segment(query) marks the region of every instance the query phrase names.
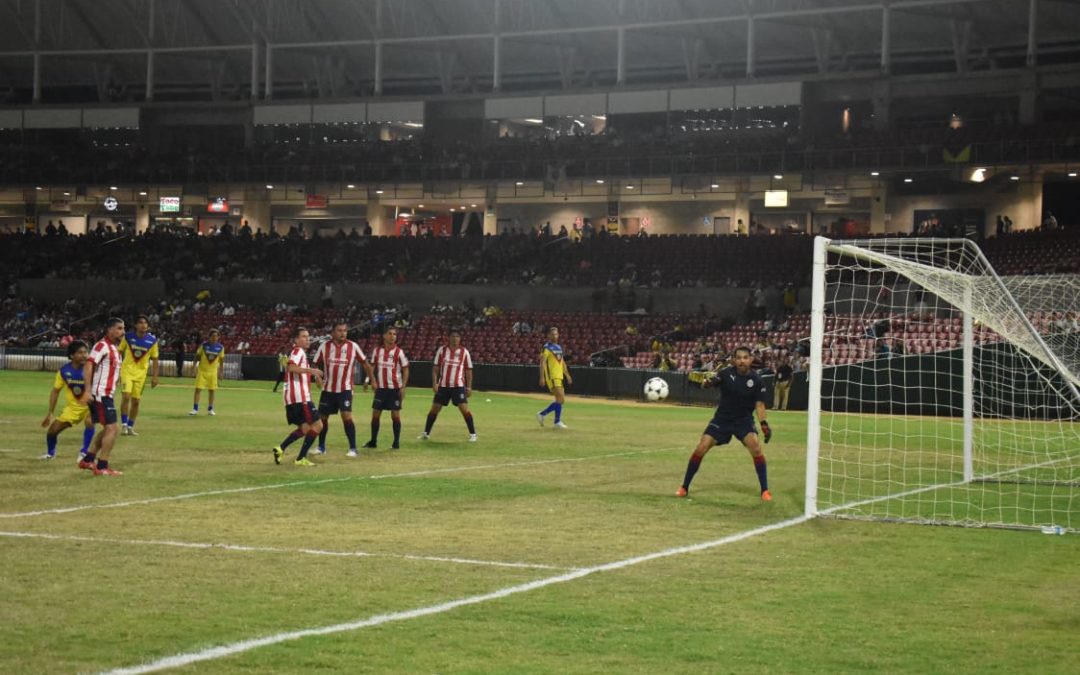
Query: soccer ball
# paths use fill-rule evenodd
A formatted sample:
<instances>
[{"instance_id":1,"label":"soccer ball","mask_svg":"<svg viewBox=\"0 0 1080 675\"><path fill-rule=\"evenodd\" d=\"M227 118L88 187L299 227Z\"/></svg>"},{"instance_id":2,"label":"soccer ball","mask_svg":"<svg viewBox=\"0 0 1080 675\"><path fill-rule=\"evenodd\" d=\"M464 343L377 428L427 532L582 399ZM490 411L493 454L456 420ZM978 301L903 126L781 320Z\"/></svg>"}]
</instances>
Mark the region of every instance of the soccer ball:
<instances>
[{"instance_id":1,"label":"soccer ball","mask_svg":"<svg viewBox=\"0 0 1080 675\"><path fill-rule=\"evenodd\" d=\"M649 401L657 401L666 399L669 394L669 387L666 381L659 377L654 377L647 381L644 386L644 396Z\"/></svg>"}]
</instances>

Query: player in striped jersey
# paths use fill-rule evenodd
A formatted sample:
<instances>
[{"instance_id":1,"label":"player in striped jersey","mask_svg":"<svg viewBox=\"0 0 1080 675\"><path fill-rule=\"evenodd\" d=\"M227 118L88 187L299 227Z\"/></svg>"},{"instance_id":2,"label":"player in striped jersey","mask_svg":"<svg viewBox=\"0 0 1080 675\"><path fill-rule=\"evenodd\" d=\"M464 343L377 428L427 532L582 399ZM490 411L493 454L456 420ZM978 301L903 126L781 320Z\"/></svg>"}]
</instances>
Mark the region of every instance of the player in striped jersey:
<instances>
[{"instance_id":1,"label":"player in striped jersey","mask_svg":"<svg viewBox=\"0 0 1080 675\"><path fill-rule=\"evenodd\" d=\"M122 363L117 345L124 334L125 325L122 319L113 317L106 322L106 333L93 347L85 364L83 374L84 382L91 383L79 399L81 404L88 404L94 423L102 425L103 431L96 436L88 452L79 462L79 468L93 471L94 475L118 476L123 474L109 467L109 460L114 443L119 431L118 419L113 397L119 383Z\"/></svg>"},{"instance_id":2,"label":"player in striped jersey","mask_svg":"<svg viewBox=\"0 0 1080 675\"><path fill-rule=\"evenodd\" d=\"M409 362L400 347L396 344L397 330L391 326L385 330L383 336L383 344L373 350L370 361L365 368L372 377L375 390L372 406L371 439L363 448L376 448L382 410L391 410L394 438L392 449L399 449L401 427L400 414L409 377Z\"/></svg>"},{"instance_id":3,"label":"player in striped jersey","mask_svg":"<svg viewBox=\"0 0 1080 675\"><path fill-rule=\"evenodd\" d=\"M307 458L307 454L317 438L322 425L311 398L310 381L312 377L322 386L322 371L308 366L306 351L311 340L307 328L299 327L294 332L294 343L286 369L287 376L284 391L284 399L287 423L297 427L280 445L273 448L273 452L275 464L281 464L285 448L303 436L304 440L294 464L300 466L314 466Z\"/></svg>"},{"instance_id":4,"label":"player in striped jersey","mask_svg":"<svg viewBox=\"0 0 1080 675\"><path fill-rule=\"evenodd\" d=\"M329 416L340 412L346 436L349 444L348 457L357 457L356 434L352 413L353 390L355 366L359 364L366 364L366 358L358 344L347 339L348 328L346 322L337 322L332 328L331 339L319 346L313 361L314 366L322 365L325 370L325 386L320 396L318 408L322 425L317 452L321 454L325 453Z\"/></svg>"},{"instance_id":5,"label":"player in striped jersey","mask_svg":"<svg viewBox=\"0 0 1080 675\"><path fill-rule=\"evenodd\" d=\"M461 345L461 333L457 330L450 330L448 337L448 345L440 347L436 352L433 363L432 380L432 388L435 393L432 406L427 416L425 431L419 436L419 440L427 440L441 409L452 401L462 414L468 429L470 442L475 442L477 438L473 417L468 407L468 398L472 391L473 363L469 351Z\"/></svg>"}]
</instances>

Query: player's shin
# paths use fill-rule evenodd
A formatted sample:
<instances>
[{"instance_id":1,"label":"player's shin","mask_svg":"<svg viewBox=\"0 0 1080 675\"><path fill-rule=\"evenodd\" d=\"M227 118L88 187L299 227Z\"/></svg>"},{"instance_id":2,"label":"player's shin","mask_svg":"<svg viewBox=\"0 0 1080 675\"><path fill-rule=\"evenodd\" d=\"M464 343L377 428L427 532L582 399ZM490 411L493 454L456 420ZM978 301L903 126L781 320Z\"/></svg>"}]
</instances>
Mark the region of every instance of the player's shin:
<instances>
[{"instance_id":1,"label":"player's shin","mask_svg":"<svg viewBox=\"0 0 1080 675\"><path fill-rule=\"evenodd\" d=\"M682 485L684 489L688 490L693 479L700 467L703 456L699 455L695 452L690 456Z\"/></svg>"},{"instance_id":2,"label":"player's shin","mask_svg":"<svg viewBox=\"0 0 1080 675\"><path fill-rule=\"evenodd\" d=\"M760 489L763 493L768 490L767 469L766 459L764 454L753 456L754 467L759 481Z\"/></svg>"},{"instance_id":3,"label":"player's shin","mask_svg":"<svg viewBox=\"0 0 1080 675\"><path fill-rule=\"evenodd\" d=\"M350 450L356 449L356 432L355 425L351 418L343 421L344 430Z\"/></svg>"},{"instance_id":4,"label":"player's shin","mask_svg":"<svg viewBox=\"0 0 1080 675\"><path fill-rule=\"evenodd\" d=\"M473 417L470 411L463 414L466 425L470 434L474 434L476 433L474 421Z\"/></svg>"}]
</instances>

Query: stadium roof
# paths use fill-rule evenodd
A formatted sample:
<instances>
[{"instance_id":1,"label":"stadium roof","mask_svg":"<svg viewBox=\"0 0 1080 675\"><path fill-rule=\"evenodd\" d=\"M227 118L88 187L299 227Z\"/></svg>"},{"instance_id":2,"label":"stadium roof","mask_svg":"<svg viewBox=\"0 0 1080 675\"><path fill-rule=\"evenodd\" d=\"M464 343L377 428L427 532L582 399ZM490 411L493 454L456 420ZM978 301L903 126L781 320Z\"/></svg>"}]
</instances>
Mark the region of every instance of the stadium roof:
<instances>
[{"instance_id":1,"label":"stadium roof","mask_svg":"<svg viewBox=\"0 0 1080 675\"><path fill-rule=\"evenodd\" d=\"M143 99L148 75L148 52L153 52L153 81L156 99L246 99L252 95L251 82L260 80L258 97L265 97L265 73L272 72L274 98L367 96L377 92L402 95L487 93L496 88L508 92L742 78L748 74L802 77L815 74L859 71L940 72L1025 65L1034 51L1039 63L1080 62L1080 5L1076 0L501 0L0 0L0 77L8 89L8 103L22 100L33 85L36 61L45 102L93 96L102 101ZM1029 32L1031 6L1038 20Z\"/></svg>"}]
</instances>

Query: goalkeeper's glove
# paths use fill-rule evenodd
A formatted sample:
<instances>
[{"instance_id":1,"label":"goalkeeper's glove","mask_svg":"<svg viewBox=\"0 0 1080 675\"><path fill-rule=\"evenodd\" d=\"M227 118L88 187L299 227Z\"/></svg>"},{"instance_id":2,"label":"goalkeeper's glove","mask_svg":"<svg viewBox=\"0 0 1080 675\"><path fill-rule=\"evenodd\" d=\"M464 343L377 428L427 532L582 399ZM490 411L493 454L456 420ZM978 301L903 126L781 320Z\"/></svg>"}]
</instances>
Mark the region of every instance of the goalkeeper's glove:
<instances>
[{"instance_id":1,"label":"goalkeeper's glove","mask_svg":"<svg viewBox=\"0 0 1080 675\"><path fill-rule=\"evenodd\" d=\"M760 424L764 438L764 442L767 444L770 442L772 435L771 429L767 421L762 420Z\"/></svg>"},{"instance_id":2,"label":"goalkeeper's glove","mask_svg":"<svg viewBox=\"0 0 1080 675\"><path fill-rule=\"evenodd\" d=\"M706 378L706 373L701 371L691 371L688 376L689 381L703 386Z\"/></svg>"}]
</instances>

